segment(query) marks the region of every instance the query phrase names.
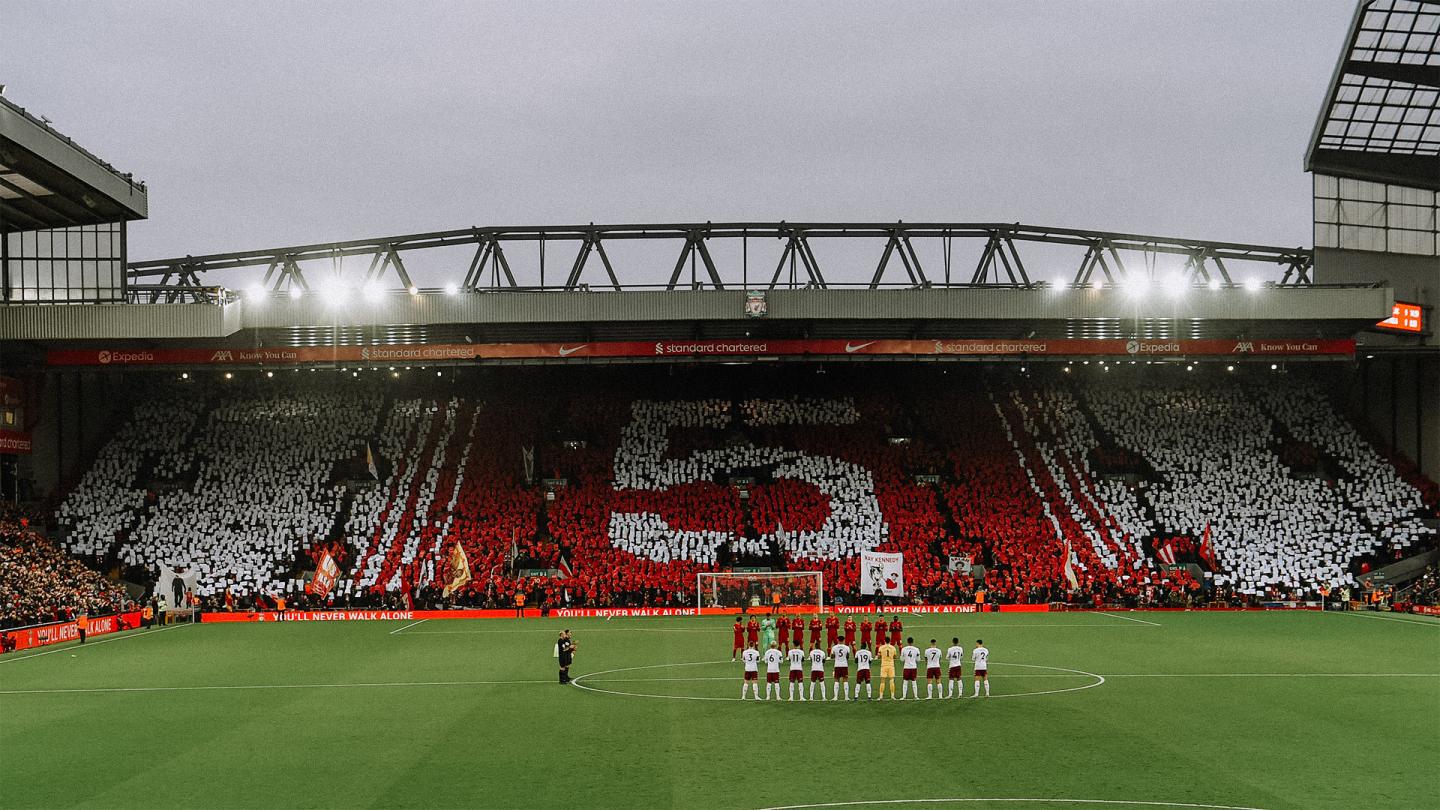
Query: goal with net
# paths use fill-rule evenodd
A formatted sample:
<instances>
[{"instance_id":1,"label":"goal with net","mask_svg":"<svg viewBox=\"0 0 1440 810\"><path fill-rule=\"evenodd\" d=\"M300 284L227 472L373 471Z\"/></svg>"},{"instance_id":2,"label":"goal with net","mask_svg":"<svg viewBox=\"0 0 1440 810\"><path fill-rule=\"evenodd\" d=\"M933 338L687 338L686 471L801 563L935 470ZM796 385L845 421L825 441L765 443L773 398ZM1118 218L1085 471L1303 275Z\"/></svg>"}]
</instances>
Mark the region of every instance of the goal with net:
<instances>
[{"instance_id":1,"label":"goal with net","mask_svg":"<svg viewBox=\"0 0 1440 810\"><path fill-rule=\"evenodd\" d=\"M823 571L788 571L784 572L710 572L697 574L697 608L740 608L744 610L769 610L776 602L785 607L813 608L818 612L824 609Z\"/></svg>"}]
</instances>

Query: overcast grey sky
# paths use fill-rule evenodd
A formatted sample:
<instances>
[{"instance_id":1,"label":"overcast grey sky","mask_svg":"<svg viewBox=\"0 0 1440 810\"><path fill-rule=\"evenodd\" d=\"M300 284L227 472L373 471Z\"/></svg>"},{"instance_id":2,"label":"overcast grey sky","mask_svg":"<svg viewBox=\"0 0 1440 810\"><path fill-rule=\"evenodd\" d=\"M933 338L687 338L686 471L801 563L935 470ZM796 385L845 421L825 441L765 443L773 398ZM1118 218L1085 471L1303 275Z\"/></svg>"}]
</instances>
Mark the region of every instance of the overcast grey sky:
<instances>
[{"instance_id":1,"label":"overcast grey sky","mask_svg":"<svg viewBox=\"0 0 1440 810\"><path fill-rule=\"evenodd\" d=\"M1302 156L1354 8L1353 0L1288 2L820 3L672 3L86 2L8 0L1 14L0 80L12 101L51 118L58 129L150 185L150 220L131 227L132 260L490 224L789 219L1005 221L1286 245L1311 245L1308 177Z\"/></svg>"}]
</instances>

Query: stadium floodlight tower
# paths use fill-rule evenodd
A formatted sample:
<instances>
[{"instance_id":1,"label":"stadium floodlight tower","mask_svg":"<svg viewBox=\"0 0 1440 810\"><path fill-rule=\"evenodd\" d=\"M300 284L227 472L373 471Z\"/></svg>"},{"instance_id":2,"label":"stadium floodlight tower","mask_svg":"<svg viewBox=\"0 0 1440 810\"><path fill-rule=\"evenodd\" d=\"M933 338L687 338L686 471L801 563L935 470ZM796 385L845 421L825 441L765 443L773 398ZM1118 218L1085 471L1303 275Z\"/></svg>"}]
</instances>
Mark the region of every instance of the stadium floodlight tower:
<instances>
[{"instance_id":1,"label":"stadium floodlight tower","mask_svg":"<svg viewBox=\"0 0 1440 810\"><path fill-rule=\"evenodd\" d=\"M781 607L814 608L816 612L824 612L824 577L822 571L786 571L782 572L703 572L697 574L697 615L703 608L739 608L743 611L751 609L762 611L771 609L778 602Z\"/></svg>"}]
</instances>

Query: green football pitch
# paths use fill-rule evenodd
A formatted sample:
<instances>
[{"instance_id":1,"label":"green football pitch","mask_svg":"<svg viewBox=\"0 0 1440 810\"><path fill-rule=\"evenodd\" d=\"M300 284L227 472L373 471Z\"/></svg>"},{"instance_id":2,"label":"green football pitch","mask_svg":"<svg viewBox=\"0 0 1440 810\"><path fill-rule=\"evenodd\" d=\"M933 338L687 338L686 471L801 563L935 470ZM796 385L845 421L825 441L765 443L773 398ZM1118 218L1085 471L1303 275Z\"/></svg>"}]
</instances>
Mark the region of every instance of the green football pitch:
<instances>
[{"instance_id":1,"label":"green football pitch","mask_svg":"<svg viewBox=\"0 0 1440 810\"><path fill-rule=\"evenodd\" d=\"M957 808L1440 808L1440 621L1377 614L1121 612L912 617L905 630L921 643L958 636L967 649L980 637L991 651L992 696L987 699L837 703L739 702L741 665L730 662L730 622L724 618L506 620L185 625L12 654L0 659L0 804L6 807L185 808L385 807L748 808L804 807ZM556 684L553 638L562 627L573 628L578 644L574 687Z\"/></svg>"}]
</instances>

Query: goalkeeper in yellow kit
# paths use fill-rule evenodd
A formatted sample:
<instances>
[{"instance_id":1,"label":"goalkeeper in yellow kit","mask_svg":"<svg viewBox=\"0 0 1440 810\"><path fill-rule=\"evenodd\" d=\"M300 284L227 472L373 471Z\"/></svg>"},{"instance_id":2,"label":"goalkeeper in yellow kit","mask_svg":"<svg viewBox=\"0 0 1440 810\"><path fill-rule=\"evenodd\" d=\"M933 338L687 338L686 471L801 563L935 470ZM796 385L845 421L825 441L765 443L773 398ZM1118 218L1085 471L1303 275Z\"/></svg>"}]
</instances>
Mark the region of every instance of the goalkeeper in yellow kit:
<instances>
[{"instance_id":1,"label":"goalkeeper in yellow kit","mask_svg":"<svg viewBox=\"0 0 1440 810\"><path fill-rule=\"evenodd\" d=\"M887 643L879 646L877 653L881 663L879 678L879 699L883 700L887 686L892 700L896 699L895 692L895 672L894 661L898 654L897 647Z\"/></svg>"}]
</instances>

